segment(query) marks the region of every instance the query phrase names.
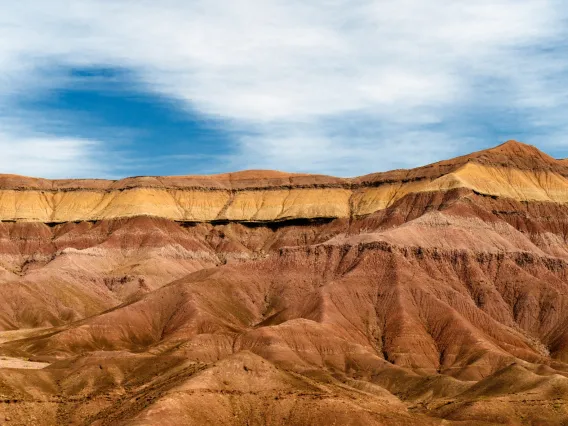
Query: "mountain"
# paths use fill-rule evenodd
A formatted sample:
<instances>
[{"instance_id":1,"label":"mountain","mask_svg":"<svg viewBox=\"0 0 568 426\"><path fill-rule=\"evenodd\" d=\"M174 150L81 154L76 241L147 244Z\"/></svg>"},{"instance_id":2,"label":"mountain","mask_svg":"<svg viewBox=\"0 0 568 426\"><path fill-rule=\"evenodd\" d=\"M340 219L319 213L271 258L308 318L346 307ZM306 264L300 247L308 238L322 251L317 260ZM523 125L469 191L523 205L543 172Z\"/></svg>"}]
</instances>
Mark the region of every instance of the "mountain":
<instances>
[{"instance_id":1,"label":"mountain","mask_svg":"<svg viewBox=\"0 0 568 426\"><path fill-rule=\"evenodd\" d=\"M561 424L568 421L568 164L525 144L509 141L497 147L410 170L394 170L350 179L269 171L249 171L209 176L137 177L120 180L48 180L9 175L0 176L0 416L13 424L173 425L182 424L270 425L387 424Z\"/></svg>"}]
</instances>

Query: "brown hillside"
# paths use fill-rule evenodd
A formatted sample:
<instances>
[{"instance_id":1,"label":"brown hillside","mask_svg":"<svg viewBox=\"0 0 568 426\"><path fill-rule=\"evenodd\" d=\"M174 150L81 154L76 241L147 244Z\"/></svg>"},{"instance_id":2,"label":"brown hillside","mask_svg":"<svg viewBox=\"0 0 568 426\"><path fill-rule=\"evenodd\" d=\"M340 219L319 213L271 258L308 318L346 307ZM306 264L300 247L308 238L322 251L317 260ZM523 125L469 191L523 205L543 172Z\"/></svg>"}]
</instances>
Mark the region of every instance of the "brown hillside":
<instances>
[{"instance_id":1,"label":"brown hillside","mask_svg":"<svg viewBox=\"0 0 568 426\"><path fill-rule=\"evenodd\" d=\"M398 170L349 179L268 171L249 171L210 176L138 177L119 180L48 180L9 175L0 176L0 423L15 424L169 425L190 424L263 425L563 424L568 422L568 165L522 143L510 141L497 147L411 170Z\"/></svg>"}]
</instances>

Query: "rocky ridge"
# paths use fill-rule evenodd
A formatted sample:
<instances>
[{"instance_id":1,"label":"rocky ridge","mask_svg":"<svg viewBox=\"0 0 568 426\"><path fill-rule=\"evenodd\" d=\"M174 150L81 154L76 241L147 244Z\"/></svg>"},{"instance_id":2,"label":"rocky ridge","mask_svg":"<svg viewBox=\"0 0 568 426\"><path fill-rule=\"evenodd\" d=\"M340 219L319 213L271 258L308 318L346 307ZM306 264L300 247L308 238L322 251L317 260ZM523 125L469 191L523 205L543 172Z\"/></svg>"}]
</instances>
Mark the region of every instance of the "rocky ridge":
<instances>
[{"instance_id":1,"label":"rocky ridge","mask_svg":"<svg viewBox=\"0 0 568 426\"><path fill-rule=\"evenodd\" d=\"M268 171L249 171L210 176L142 177L129 178L118 181L98 180L48 180L9 175L0 176L0 221L30 221L54 223L124 218L146 215L181 221L211 222L218 221L270 221L296 219L360 217L387 208L408 194L464 188L485 195L508 198L518 201L547 201L561 203L567 202L568 168L564 163L547 156L534 148L514 141L510 141L496 148L411 170L399 170L349 179L344 179L318 175L292 174Z\"/></svg>"},{"instance_id":2,"label":"rocky ridge","mask_svg":"<svg viewBox=\"0 0 568 426\"><path fill-rule=\"evenodd\" d=\"M349 179L253 170L217 176L143 177L120 180L45 180L6 175L0 178L0 333L0 357L8 363L0 371L0 414L15 424L331 424L561 424L568 421L568 166L531 146L511 141L495 148L411 170L398 170Z\"/></svg>"}]
</instances>

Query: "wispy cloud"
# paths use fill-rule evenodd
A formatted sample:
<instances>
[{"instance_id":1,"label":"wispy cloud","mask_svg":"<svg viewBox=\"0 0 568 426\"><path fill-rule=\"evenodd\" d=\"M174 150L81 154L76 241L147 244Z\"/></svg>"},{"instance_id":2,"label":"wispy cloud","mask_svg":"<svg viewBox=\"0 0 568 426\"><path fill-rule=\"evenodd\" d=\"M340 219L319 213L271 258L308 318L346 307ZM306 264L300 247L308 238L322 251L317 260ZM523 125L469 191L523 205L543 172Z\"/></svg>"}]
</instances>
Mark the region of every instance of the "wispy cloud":
<instances>
[{"instance_id":1,"label":"wispy cloud","mask_svg":"<svg viewBox=\"0 0 568 426\"><path fill-rule=\"evenodd\" d=\"M68 138L54 138L47 135L35 135L23 136L23 132L4 132L0 128L0 169L3 173L20 174L39 177L51 176L56 177L99 176L103 175L107 176L111 175L112 166L106 168L98 154L102 144L97 141Z\"/></svg>"},{"instance_id":2,"label":"wispy cloud","mask_svg":"<svg viewBox=\"0 0 568 426\"><path fill-rule=\"evenodd\" d=\"M0 22L0 62L4 66L0 78L0 114L27 91L41 91L60 83L61 75L45 71L57 67L118 67L131 70L145 89L179 101L182 108L224 120L228 131L235 132L235 150L226 161L226 168L260 167L353 175L394 167L412 166L496 143L502 138L516 136L562 154L564 147L560 137L566 131L568 58L565 41L567 13L561 2L552 0L483 0L472 2L401 0L322 1L272 0L119 1L105 2L86 0L80 2L27 0L4 6ZM92 154L92 141L77 140L81 157L94 163L93 174L105 169ZM22 159L26 158L26 137L17 145L22 147ZM102 140L97 149L113 149Z\"/></svg>"}]
</instances>

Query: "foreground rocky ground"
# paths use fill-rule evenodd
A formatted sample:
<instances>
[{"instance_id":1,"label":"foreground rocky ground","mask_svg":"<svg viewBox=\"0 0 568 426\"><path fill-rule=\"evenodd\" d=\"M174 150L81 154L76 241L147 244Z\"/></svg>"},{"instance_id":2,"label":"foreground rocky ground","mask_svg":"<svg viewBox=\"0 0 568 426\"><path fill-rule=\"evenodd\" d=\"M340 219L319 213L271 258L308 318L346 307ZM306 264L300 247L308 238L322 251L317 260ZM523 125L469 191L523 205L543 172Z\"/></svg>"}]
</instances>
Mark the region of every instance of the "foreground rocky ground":
<instances>
[{"instance_id":1,"label":"foreground rocky ground","mask_svg":"<svg viewBox=\"0 0 568 426\"><path fill-rule=\"evenodd\" d=\"M510 142L493 149L417 169L384 173L351 179L269 172L247 172L210 177L134 178L118 181L51 181L13 176L0 177L0 373L0 424L176 425L181 424L315 425L348 424L568 424L568 166L525 144Z\"/></svg>"}]
</instances>

